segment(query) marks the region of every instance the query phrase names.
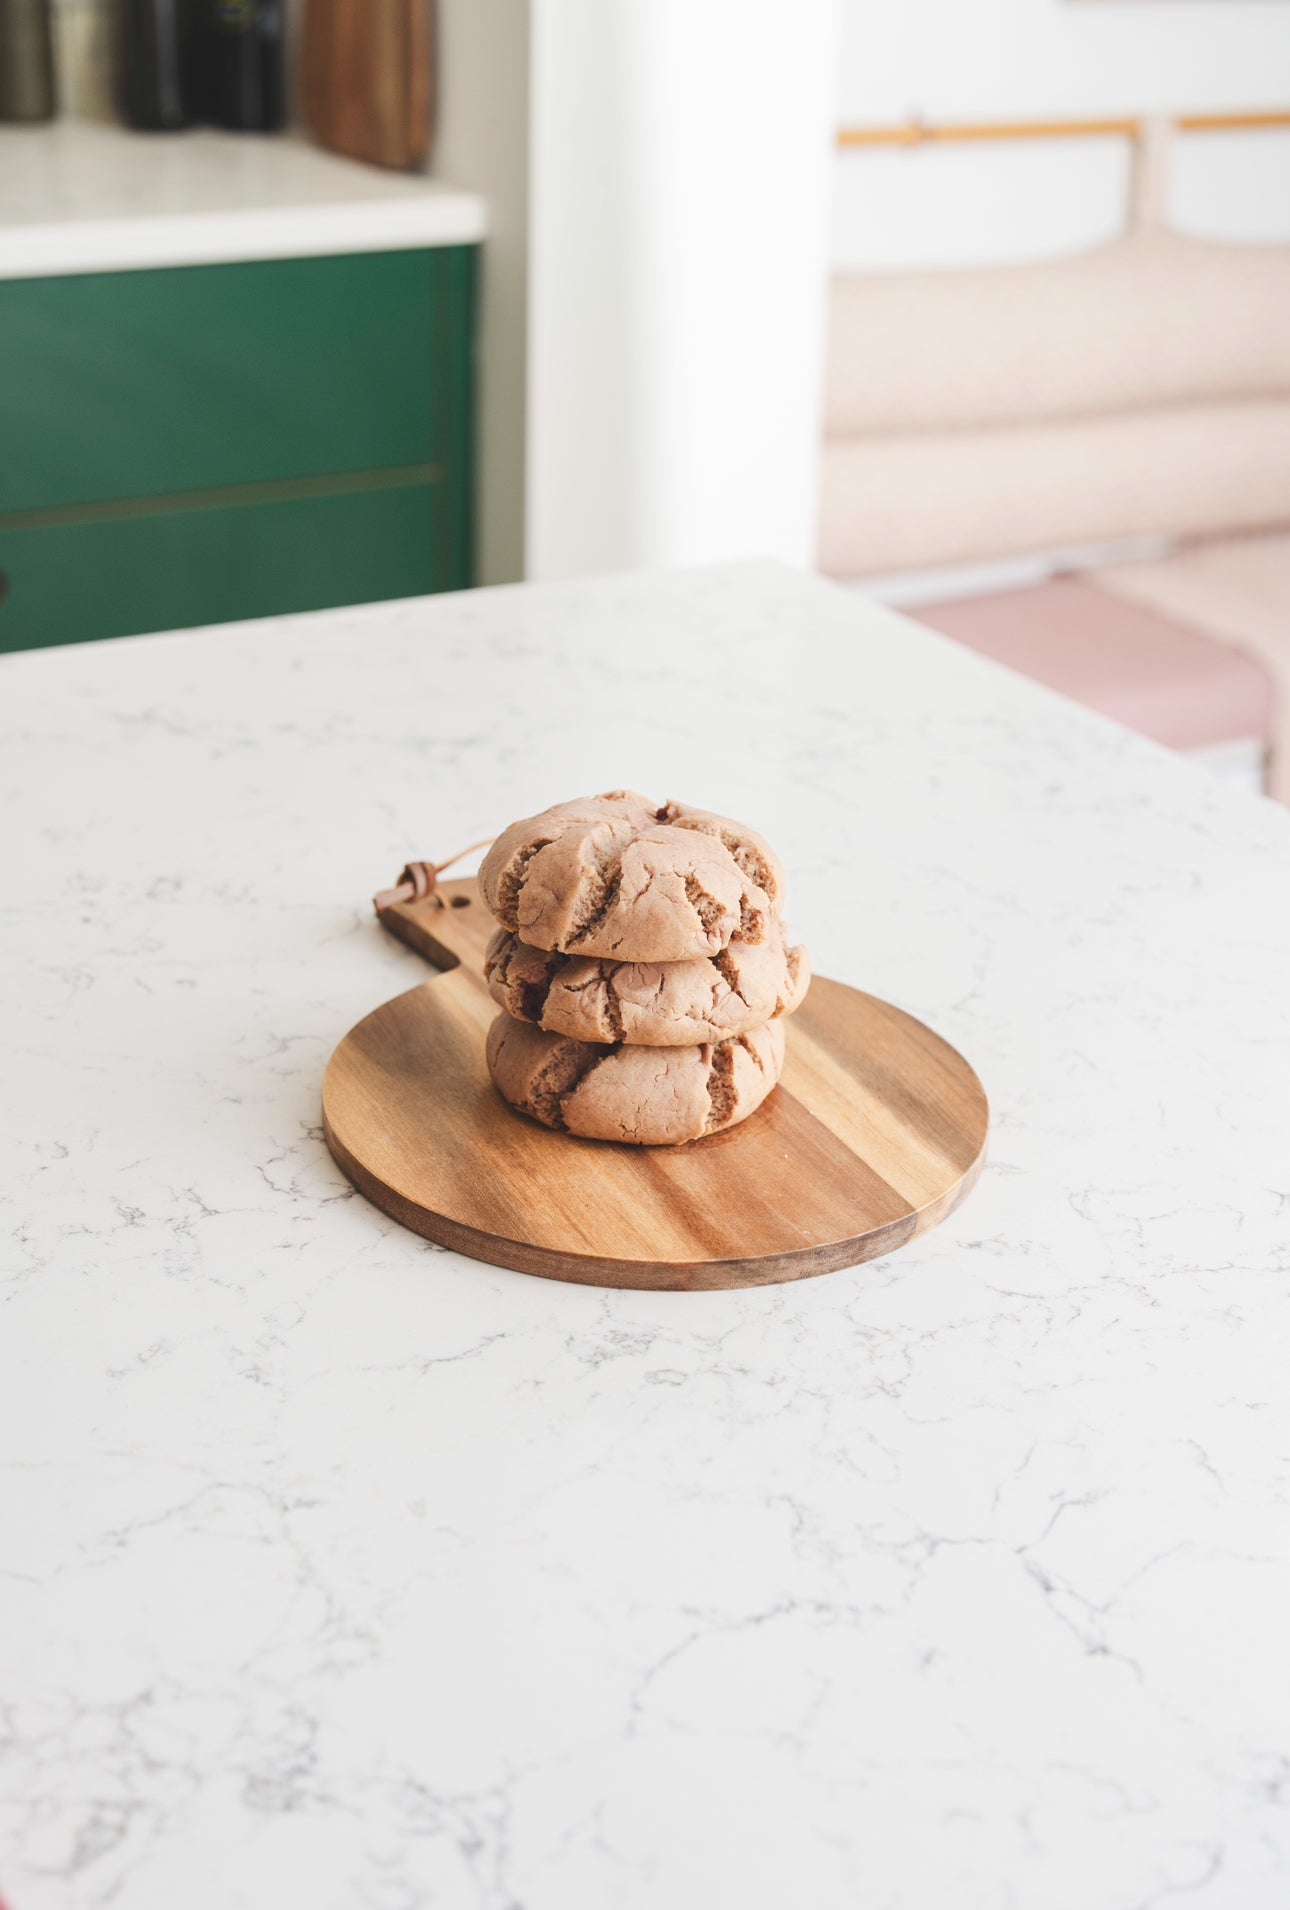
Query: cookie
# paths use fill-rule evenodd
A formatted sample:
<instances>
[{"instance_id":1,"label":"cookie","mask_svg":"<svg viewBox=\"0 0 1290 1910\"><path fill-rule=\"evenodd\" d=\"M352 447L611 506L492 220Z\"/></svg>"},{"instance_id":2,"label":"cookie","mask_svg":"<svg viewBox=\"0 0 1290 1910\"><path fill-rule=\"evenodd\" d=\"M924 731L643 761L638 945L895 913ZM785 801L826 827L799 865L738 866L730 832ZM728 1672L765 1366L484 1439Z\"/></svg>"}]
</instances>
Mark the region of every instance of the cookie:
<instances>
[{"instance_id":1,"label":"cookie","mask_svg":"<svg viewBox=\"0 0 1290 1910\"><path fill-rule=\"evenodd\" d=\"M736 939L755 945L764 942L782 901L783 877L777 858L760 836L732 821L674 803L658 806L634 792L619 792L558 805L508 828L494 843L478 874L484 901L503 926L534 948L633 962L672 962L716 955Z\"/></svg>"},{"instance_id":2,"label":"cookie","mask_svg":"<svg viewBox=\"0 0 1290 1910\"><path fill-rule=\"evenodd\" d=\"M492 1079L505 1100L543 1125L582 1137L650 1145L676 1144L727 1128L750 1115L776 1085L784 1061L784 1021L773 1021L734 1040L686 1047L599 1046L552 1034L502 1012L489 1029L486 1053Z\"/></svg>"},{"instance_id":3,"label":"cookie","mask_svg":"<svg viewBox=\"0 0 1290 1910\"><path fill-rule=\"evenodd\" d=\"M736 941L718 955L663 964L618 962L531 948L508 930L497 930L485 955L485 972L492 998L513 1017L583 1042L676 1047L723 1041L743 1034L774 1018L792 1013L804 996L810 979L809 959L803 946L789 948L782 924L772 917L767 941L753 946Z\"/></svg>"}]
</instances>

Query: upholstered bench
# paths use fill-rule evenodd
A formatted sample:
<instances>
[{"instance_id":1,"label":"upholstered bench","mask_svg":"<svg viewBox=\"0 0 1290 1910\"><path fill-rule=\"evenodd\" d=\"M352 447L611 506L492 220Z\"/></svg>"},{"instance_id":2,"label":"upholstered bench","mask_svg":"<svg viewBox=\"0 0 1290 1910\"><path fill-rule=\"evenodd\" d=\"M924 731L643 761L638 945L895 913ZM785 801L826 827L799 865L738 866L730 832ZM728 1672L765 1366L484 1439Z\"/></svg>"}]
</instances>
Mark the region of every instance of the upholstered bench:
<instances>
[{"instance_id":1,"label":"upholstered bench","mask_svg":"<svg viewBox=\"0 0 1290 1910\"><path fill-rule=\"evenodd\" d=\"M822 473L820 562L826 573L889 593L896 578L904 608L927 572L926 601L945 594L943 572L1025 558L1040 575L1110 558L1145 540L1170 554L1001 594L998 590L919 611L927 623L1174 747L1211 749L1243 740L1257 753L1272 739L1268 790L1290 802L1290 474L1290 247L1216 244L1149 227L1080 257L1002 268L839 277L833 292Z\"/></svg>"},{"instance_id":2,"label":"upholstered bench","mask_svg":"<svg viewBox=\"0 0 1290 1910\"><path fill-rule=\"evenodd\" d=\"M1268 674L1251 656L1176 619L1116 596L1085 579L1059 578L1039 585L906 609L907 614L963 644L1167 746L1184 751L1222 751L1239 745L1255 769L1271 740L1273 693Z\"/></svg>"}]
</instances>

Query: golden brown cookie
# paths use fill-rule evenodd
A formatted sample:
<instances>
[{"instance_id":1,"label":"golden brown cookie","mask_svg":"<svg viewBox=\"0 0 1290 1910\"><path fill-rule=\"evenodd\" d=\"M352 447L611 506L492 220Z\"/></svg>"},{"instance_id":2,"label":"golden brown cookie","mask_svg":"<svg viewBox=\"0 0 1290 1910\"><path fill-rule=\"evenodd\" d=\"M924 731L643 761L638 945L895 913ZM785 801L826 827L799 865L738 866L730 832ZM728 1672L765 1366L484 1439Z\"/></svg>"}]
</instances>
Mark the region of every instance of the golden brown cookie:
<instances>
[{"instance_id":1,"label":"golden brown cookie","mask_svg":"<svg viewBox=\"0 0 1290 1910\"><path fill-rule=\"evenodd\" d=\"M497 930L485 955L485 973L493 999L513 1017L584 1042L676 1047L734 1038L776 1017L792 1013L804 996L811 976L806 948L789 946L782 924L772 917L767 941L753 946L736 941L718 955L668 963L628 963L534 949L506 930Z\"/></svg>"},{"instance_id":2,"label":"golden brown cookie","mask_svg":"<svg viewBox=\"0 0 1290 1910\"><path fill-rule=\"evenodd\" d=\"M760 836L735 822L675 803L657 806L635 792L620 792L561 804L511 826L495 841L478 874L485 903L502 924L532 947L631 962L671 962L715 955L737 938L753 945L763 942L781 906L783 879L778 859Z\"/></svg>"},{"instance_id":3,"label":"golden brown cookie","mask_svg":"<svg viewBox=\"0 0 1290 1910\"><path fill-rule=\"evenodd\" d=\"M487 1041L487 1062L495 1085L507 1101L542 1124L582 1137L650 1145L678 1144L731 1126L753 1113L775 1085L784 1062L784 1021L773 1021L734 1040L686 1047L599 1046L548 1033L502 1012L492 1024Z\"/></svg>"}]
</instances>

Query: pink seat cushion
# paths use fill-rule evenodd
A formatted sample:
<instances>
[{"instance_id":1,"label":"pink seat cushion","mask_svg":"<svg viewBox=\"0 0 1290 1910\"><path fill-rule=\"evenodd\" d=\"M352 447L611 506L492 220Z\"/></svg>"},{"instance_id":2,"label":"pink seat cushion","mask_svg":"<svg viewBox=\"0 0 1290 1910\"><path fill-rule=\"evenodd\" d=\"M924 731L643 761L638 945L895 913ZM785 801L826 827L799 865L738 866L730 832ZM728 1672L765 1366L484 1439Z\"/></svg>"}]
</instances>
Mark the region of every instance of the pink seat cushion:
<instances>
[{"instance_id":1,"label":"pink seat cushion","mask_svg":"<svg viewBox=\"0 0 1290 1910\"><path fill-rule=\"evenodd\" d=\"M1263 669L1245 654L1157 613L1108 595L1092 584L1060 578L1038 586L915 608L904 613L989 657L1169 747L1187 749L1251 738L1267 741L1271 726L1271 686Z\"/></svg>"}]
</instances>

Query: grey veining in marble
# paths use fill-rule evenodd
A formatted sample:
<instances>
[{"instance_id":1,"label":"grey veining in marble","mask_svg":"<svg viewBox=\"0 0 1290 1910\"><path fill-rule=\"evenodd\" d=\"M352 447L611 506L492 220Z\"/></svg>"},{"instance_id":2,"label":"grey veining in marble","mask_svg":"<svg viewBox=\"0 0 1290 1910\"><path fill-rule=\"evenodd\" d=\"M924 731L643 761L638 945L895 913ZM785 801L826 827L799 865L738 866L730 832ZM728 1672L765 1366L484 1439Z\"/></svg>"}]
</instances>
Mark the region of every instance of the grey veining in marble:
<instances>
[{"instance_id":1,"label":"grey veining in marble","mask_svg":"<svg viewBox=\"0 0 1290 1910\"><path fill-rule=\"evenodd\" d=\"M754 568L407 603L0 660L4 1065L0 1360L0 1893L18 1910L772 1910L1284 1910L1290 1886L1290 819L876 608L779 570ZM432 1251L352 1195L320 1142L318 1085L329 1050L353 1020L424 972L377 929L366 900L411 855L439 855L555 798L622 783L745 815L773 838L791 872L791 920L822 970L890 997L936 1025L980 1070L994 1103L992 1165L958 1216L893 1260L776 1290L662 1297L559 1286Z\"/></svg>"}]
</instances>

